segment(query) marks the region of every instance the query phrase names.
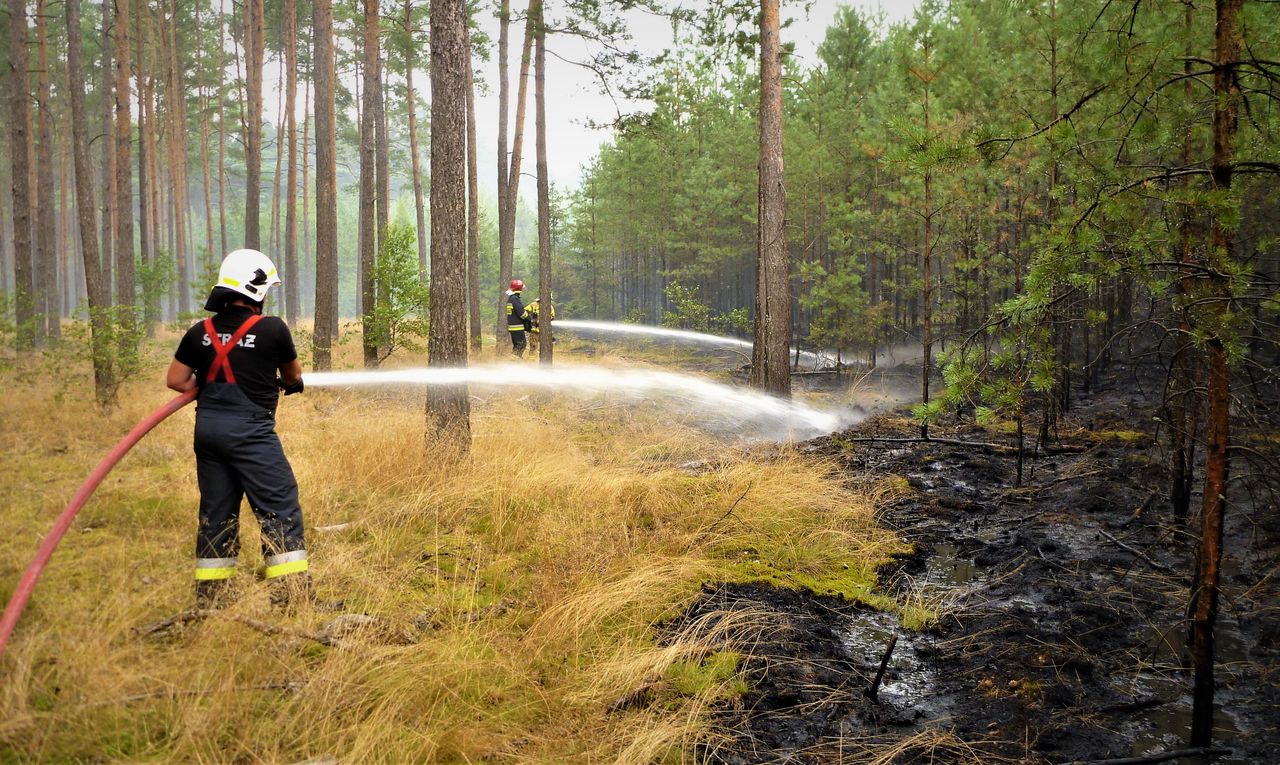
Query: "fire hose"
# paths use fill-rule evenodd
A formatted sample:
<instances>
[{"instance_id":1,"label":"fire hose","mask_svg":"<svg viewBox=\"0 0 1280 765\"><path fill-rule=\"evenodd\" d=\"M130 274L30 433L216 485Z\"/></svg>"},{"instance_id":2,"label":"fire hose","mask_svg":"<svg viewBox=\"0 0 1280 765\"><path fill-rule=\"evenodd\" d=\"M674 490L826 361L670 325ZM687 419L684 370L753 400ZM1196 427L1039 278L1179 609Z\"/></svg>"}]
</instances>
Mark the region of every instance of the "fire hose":
<instances>
[{"instance_id":1,"label":"fire hose","mask_svg":"<svg viewBox=\"0 0 1280 765\"><path fill-rule=\"evenodd\" d=\"M194 400L198 392L193 389L174 398L139 422L98 464L84 481L40 545L35 556L28 566L0 618L0 659L38 579L60 541L70 527L74 519L110 471L138 441L162 421Z\"/></svg>"}]
</instances>

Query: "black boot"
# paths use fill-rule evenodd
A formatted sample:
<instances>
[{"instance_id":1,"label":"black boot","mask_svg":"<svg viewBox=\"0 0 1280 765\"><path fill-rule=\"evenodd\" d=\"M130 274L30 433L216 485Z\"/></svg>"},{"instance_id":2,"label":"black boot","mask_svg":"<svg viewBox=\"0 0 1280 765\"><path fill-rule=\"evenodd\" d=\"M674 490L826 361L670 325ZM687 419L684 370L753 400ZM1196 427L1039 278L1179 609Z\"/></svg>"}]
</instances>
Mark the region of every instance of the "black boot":
<instances>
[{"instance_id":1,"label":"black boot","mask_svg":"<svg viewBox=\"0 0 1280 765\"><path fill-rule=\"evenodd\" d=\"M268 583L271 603L275 607L288 613L297 613L307 609L319 611L341 611L344 606L344 601L340 600L333 601L321 600L316 595L309 572L302 572L272 579Z\"/></svg>"},{"instance_id":2,"label":"black boot","mask_svg":"<svg viewBox=\"0 0 1280 765\"><path fill-rule=\"evenodd\" d=\"M197 609L214 610L224 608L231 601L231 580L227 579L217 580L197 580L195 584L195 599Z\"/></svg>"}]
</instances>

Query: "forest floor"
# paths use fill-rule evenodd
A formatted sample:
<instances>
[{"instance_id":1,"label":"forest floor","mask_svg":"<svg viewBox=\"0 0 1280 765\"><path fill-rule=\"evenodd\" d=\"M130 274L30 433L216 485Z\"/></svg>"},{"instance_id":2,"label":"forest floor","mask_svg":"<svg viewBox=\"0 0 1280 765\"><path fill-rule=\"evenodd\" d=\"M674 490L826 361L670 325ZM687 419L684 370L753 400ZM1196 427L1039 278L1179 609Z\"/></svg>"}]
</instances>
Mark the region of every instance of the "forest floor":
<instances>
[{"instance_id":1,"label":"forest floor","mask_svg":"<svg viewBox=\"0 0 1280 765\"><path fill-rule=\"evenodd\" d=\"M898 600L915 600L939 618L923 631L906 631L898 619L830 596L752 585L709 588L687 617L723 610L766 613L774 627L760 636L745 662L750 691L720 713L730 741L709 753L719 762L1067 763L1146 755L1185 748L1191 707L1183 637L1195 529L1174 525L1165 497L1166 479L1153 438L1153 400L1161 390L1120 368L1064 418L1054 450L1027 461L1025 481L1016 486L1016 454L1005 448L870 440L918 437L918 425L899 413L882 414L841 433L808 442L806 450L837 460L855 483L892 477L902 485L899 499L880 510L880 520L914 545L914 553L881 570L881 586ZM1218 646L1216 744L1232 752L1214 760L1185 758L1178 762L1273 763L1280 734L1280 520L1272 504L1251 505L1238 484L1228 514ZM933 436L990 444L1009 443L1008 433L963 424L933 428ZM865 695L892 635L898 638L876 701Z\"/></svg>"}]
</instances>

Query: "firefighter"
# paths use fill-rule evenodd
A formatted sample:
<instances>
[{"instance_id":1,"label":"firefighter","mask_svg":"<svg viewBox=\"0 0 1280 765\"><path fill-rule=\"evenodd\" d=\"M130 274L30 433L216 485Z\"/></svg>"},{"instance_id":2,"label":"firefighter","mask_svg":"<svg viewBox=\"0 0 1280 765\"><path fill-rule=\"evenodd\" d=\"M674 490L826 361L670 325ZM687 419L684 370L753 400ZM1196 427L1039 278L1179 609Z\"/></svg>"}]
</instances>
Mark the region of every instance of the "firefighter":
<instances>
[{"instance_id":1,"label":"firefighter","mask_svg":"<svg viewBox=\"0 0 1280 765\"><path fill-rule=\"evenodd\" d=\"M270 582L272 603L289 607L313 601L297 482L273 425L280 389L287 395L303 392L302 374L290 329L280 317L263 316L263 302L270 288L281 283L272 261L258 250L242 249L229 253L222 262L217 281L203 307L215 314L192 326L181 339L167 374L167 387L180 392L198 389L194 444L200 500L196 546L195 589L198 608L217 607L225 602L239 553L239 510L245 494L260 526L266 579Z\"/></svg>"},{"instance_id":2,"label":"firefighter","mask_svg":"<svg viewBox=\"0 0 1280 765\"><path fill-rule=\"evenodd\" d=\"M529 315L521 300L520 294L524 289L524 282L518 278L510 281L510 289L506 292L507 298L506 312L508 327L512 342L512 355L518 358L523 358L527 343L527 335Z\"/></svg>"},{"instance_id":3,"label":"firefighter","mask_svg":"<svg viewBox=\"0 0 1280 765\"><path fill-rule=\"evenodd\" d=\"M532 353L537 353L539 348L540 334L539 318L540 298L536 298L526 306L526 311L529 317L527 325L529 348ZM554 321L556 317L554 302L551 303L549 320Z\"/></svg>"}]
</instances>

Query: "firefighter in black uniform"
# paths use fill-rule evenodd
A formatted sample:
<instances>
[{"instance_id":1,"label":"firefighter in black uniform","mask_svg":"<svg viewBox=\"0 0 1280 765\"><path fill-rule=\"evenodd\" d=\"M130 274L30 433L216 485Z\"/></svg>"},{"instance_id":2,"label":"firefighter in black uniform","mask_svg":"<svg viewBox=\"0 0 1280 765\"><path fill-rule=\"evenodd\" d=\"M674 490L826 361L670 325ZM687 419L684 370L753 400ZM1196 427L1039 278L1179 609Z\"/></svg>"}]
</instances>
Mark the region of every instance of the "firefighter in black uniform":
<instances>
[{"instance_id":1,"label":"firefighter in black uniform","mask_svg":"<svg viewBox=\"0 0 1280 765\"><path fill-rule=\"evenodd\" d=\"M191 327L181 340L167 375L167 386L181 393L198 387L194 442L198 483L201 495L196 550L196 598L198 607L216 607L222 603L236 567L239 548L239 509L245 494L260 526L266 578L271 582L272 602L278 605L295 605L312 600L297 482L273 425L280 388L288 395L303 391L302 371L288 325L278 317L262 315L263 301L270 287L281 283L270 259L259 251L243 249L228 253L204 308L216 314Z\"/></svg>"},{"instance_id":2,"label":"firefighter in black uniform","mask_svg":"<svg viewBox=\"0 0 1280 765\"><path fill-rule=\"evenodd\" d=\"M507 302L506 311L508 327L512 342L512 355L518 358L523 358L527 343L526 335L528 328L529 315L522 303L520 294L524 289L523 280L513 279L510 283L510 288L507 292Z\"/></svg>"}]
</instances>

